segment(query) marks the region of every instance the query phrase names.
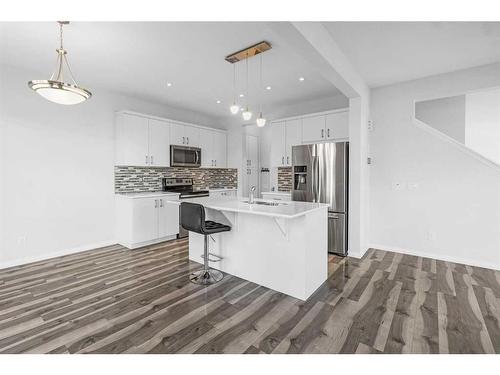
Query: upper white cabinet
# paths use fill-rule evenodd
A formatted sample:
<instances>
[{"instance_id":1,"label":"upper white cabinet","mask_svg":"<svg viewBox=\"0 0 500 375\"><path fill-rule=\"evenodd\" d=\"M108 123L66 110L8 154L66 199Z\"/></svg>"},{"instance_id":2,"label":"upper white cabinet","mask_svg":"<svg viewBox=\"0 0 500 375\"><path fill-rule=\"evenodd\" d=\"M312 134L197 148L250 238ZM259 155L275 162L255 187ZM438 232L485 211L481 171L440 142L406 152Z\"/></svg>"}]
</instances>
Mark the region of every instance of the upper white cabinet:
<instances>
[{"instance_id":1,"label":"upper white cabinet","mask_svg":"<svg viewBox=\"0 0 500 375\"><path fill-rule=\"evenodd\" d=\"M302 120L302 143L308 143L320 141L324 141L326 138L326 131L325 127L326 123L326 116L322 115L318 116L304 117Z\"/></svg>"},{"instance_id":2,"label":"upper white cabinet","mask_svg":"<svg viewBox=\"0 0 500 375\"><path fill-rule=\"evenodd\" d=\"M225 133L219 131L206 129L200 129L199 138L200 136L200 146L202 150L202 167L214 167L225 168L227 163L226 150L227 149L226 140L227 138Z\"/></svg>"},{"instance_id":3,"label":"upper white cabinet","mask_svg":"<svg viewBox=\"0 0 500 375\"><path fill-rule=\"evenodd\" d=\"M149 165L149 140L148 119L143 117L129 115L121 113L117 115L115 126L116 147L115 148L115 161L117 165L129 165L140 166Z\"/></svg>"},{"instance_id":4,"label":"upper white cabinet","mask_svg":"<svg viewBox=\"0 0 500 375\"><path fill-rule=\"evenodd\" d=\"M271 123L271 165L275 167L286 166L292 166L292 146L299 145L302 143L302 120L300 119L291 120Z\"/></svg>"},{"instance_id":5,"label":"upper white cabinet","mask_svg":"<svg viewBox=\"0 0 500 375\"><path fill-rule=\"evenodd\" d=\"M180 123L168 120L130 112L120 112L116 114L115 131L115 165L147 166L170 167L170 144L198 147L202 148L202 167L214 167L225 168L227 164L227 136L225 131L218 130Z\"/></svg>"},{"instance_id":6,"label":"upper white cabinet","mask_svg":"<svg viewBox=\"0 0 500 375\"><path fill-rule=\"evenodd\" d=\"M116 133L115 161L116 165L151 166L169 166L169 159L168 146L170 143L170 128L167 122L124 113L117 114L115 127Z\"/></svg>"},{"instance_id":7,"label":"upper white cabinet","mask_svg":"<svg viewBox=\"0 0 500 375\"><path fill-rule=\"evenodd\" d=\"M343 111L338 111L324 115L304 117L302 120L302 143L309 143L328 140L343 139L347 139L349 136L349 125L348 110L341 110Z\"/></svg>"},{"instance_id":8,"label":"upper white cabinet","mask_svg":"<svg viewBox=\"0 0 500 375\"><path fill-rule=\"evenodd\" d=\"M285 158L286 150L285 152L286 134L285 121L279 122L271 123L271 166L285 166Z\"/></svg>"},{"instance_id":9,"label":"upper white cabinet","mask_svg":"<svg viewBox=\"0 0 500 375\"><path fill-rule=\"evenodd\" d=\"M213 146L214 166L216 167L225 168L227 165L227 138L226 133L215 131L213 134Z\"/></svg>"},{"instance_id":10,"label":"upper white cabinet","mask_svg":"<svg viewBox=\"0 0 500 375\"><path fill-rule=\"evenodd\" d=\"M149 156L150 154L149 164L155 166L170 166L170 155L169 151L170 139L170 125L166 122L154 119L148 119L149 127Z\"/></svg>"},{"instance_id":11,"label":"upper white cabinet","mask_svg":"<svg viewBox=\"0 0 500 375\"><path fill-rule=\"evenodd\" d=\"M340 111L342 112L337 112L326 115L326 137L329 139L347 139L349 136L349 111Z\"/></svg>"},{"instance_id":12,"label":"upper white cabinet","mask_svg":"<svg viewBox=\"0 0 500 375\"><path fill-rule=\"evenodd\" d=\"M171 144L190 146L195 147L199 147L200 143L200 129L197 127L177 123L173 122L171 125Z\"/></svg>"},{"instance_id":13,"label":"upper white cabinet","mask_svg":"<svg viewBox=\"0 0 500 375\"><path fill-rule=\"evenodd\" d=\"M286 121L286 135L285 152L286 166L292 166L292 147L298 145L302 143L302 119L295 119L293 120Z\"/></svg>"}]
</instances>

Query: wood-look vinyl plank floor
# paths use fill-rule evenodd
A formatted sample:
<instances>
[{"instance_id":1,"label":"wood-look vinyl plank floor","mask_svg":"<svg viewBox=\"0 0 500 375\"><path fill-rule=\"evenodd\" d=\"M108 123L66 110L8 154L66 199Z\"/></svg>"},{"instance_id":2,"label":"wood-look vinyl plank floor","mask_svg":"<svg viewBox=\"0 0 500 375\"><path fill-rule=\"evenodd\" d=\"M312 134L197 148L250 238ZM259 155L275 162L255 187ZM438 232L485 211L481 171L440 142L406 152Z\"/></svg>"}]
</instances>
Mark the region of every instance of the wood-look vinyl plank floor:
<instances>
[{"instance_id":1,"label":"wood-look vinyl plank floor","mask_svg":"<svg viewBox=\"0 0 500 375\"><path fill-rule=\"evenodd\" d=\"M204 287L189 283L189 274L201 265L188 261L188 240L176 240L132 250L116 245L0 270L0 353L47 353L58 354L81 353L234 353L257 354L290 353L349 353L366 354L401 353L500 353L500 272L488 269L374 249L370 249L362 259L329 256L329 279L305 302L227 274L219 284Z\"/></svg>"}]
</instances>

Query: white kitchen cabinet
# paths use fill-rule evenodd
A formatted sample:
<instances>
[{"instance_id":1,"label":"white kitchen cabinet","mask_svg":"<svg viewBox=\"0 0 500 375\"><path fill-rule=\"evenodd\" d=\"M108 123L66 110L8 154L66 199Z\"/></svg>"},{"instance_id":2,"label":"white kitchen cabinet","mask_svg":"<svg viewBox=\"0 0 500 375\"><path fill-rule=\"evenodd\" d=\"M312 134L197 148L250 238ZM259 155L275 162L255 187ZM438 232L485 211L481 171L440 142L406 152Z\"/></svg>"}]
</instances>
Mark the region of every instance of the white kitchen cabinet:
<instances>
[{"instance_id":1,"label":"white kitchen cabinet","mask_svg":"<svg viewBox=\"0 0 500 375\"><path fill-rule=\"evenodd\" d=\"M276 122L271 124L271 166L275 167L286 166L286 152L285 148L286 140L286 124L283 120L282 122Z\"/></svg>"},{"instance_id":2,"label":"white kitchen cabinet","mask_svg":"<svg viewBox=\"0 0 500 375\"><path fill-rule=\"evenodd\" d=\"M258 137L251 135L246 135L246 140L245 138L246 146L246 160L245 167L253 168L257 168L258 166L258 153L259 149L258 142Z\"/></svg>"},{"instance_id":3,"label":"white kitchen cabinet","mask_svg":"<svg viewBox=\"0 0 500 375\"><path fill-rule=\"evenodd\" d=\"M300 145L302 142L302 121L303 120L299 119L292 120L286 121L286 135L285 140L286 138L285 147L285 162L287 166L292 166L292 147L296 145Z\"/></svg>"},{"instance_id":4,"label":"white kitchen cabinet","mask_svg":"<svg viewBox=\"0 0 500 375\"><path fill-rule=\"evenodd\" d=\"M171 126L170 136L172 144L188 146L195 147L199 147L200 143L200 128L193 126L176 123L172 121Z\"/></svg>"},{"instance_id":5,"label":"white kitchen cabinet","mask_svg":"<svg viewBox=\"0 0 500 375\"><path fill-rule=\"evenodd\" d=\"M170 126L170 136L171 144L178 145L185 145L186 141L184 131L184 125L176 123L171 123Z\"/></svg>"},{"instance_id":6,"label":"white kitchen cabinet","mask_svg":"<svg viewBox=\"0 0 500 375\"><path fill-rule=\"evenodd\" d=\"M326 131L325 127L326 121L326 116L324 115L317 116L305 117L302 120L302 143L308 143L320 141L324 141L326 138Z\"/></svg>"},{"instance_id":7,"label":"white kitchen cabinet","mask_svg":"<svg viewBox=\"0 0 500 375\"><path fill-rule=\"evenodd\" d=\"M213 167L215 158L214 153L214 138L213 134L214 132L208 129L201 129L199 134L200 138L201 156L201 167Z\"/></svg>"},{"instance_id":8,"label":"white kitchen cabinet","mask_svg":"<svg viewBox=\"0 0 500 375\"><path fill-rule=\"evenodd\" d=\"M200 146L202 150L202 167L212 167L225 168L227 163L226 152L227 143L226 138L226 134L221 132L207 129L200 129L199 132L200 142Z\"/></svg>"},{"instance_id":9,"label":"white kitchen cabinet","mask_svg":"<svg viewBox=\"0 0 500 375\"><path fill-rule=\"evenodd\" d=\"M140 199L132 199L132 220L134 224L132 226L132 234L131 243L140 243L152 240L158 237L158 198L144 198Z\"/></svg>"},{"instance_id":10,"label":"white kitchen cabinet","mask_svg":"<svg viewBox=\"0 0 500 375\"><path fill-rule=\"evenodd\" d=\"M326 135L327 139L347 139L349 136L349 111L342 111L329 114L326 117Z\"/></svg>"},{"instance_id":11,"label":"white kitchen cabinet","mask_svg":"<svg viewBox=\"0 0 500 375\"><path fill-rule=\"evenodd\" d=\"M200 143L200 138L199 140L200 135L199 128L192 126L185 125L184 129L186 140L186 145L193 147L199 147Z\"/></svg>"},{"instance_id":12,"label":"white kitchen cabinet","mask_svg":"<svg viewBox=\"0 0 500 375\"><path fill-rule=\"evenodd\" d=\"M179 227L179 206L166 202L170 200L178 200L178 195L159 194L155 196L137 197L131 197L126 195L116 194L116 232L117 242L126 247L131 249L140 247L159 242L176 238Z\"/></svg>"},{"instance_id":13,"label":"white kitchen cabinet","mask_svg":"<svg viewBox=\"0 0 500 375\"><path fill-rule=\"evenodd\" d=\"M167 204L167 199L163 198L159 198L158 217L158 238L163 238L177 235L179 228L179 206L172 204Z\"/></svg>"},{"instance_id":14,"label":"white kitchen cabinet","mask_svg":"<svg viewBox=\"0 0 500 375\"><path fill-rule=\"evenodd\" d=\"M167 122L129 114L125 113L120 113L117 115L115 127L116 132L115 165L152 166L169 166L170 125Z\"/></svg>"},{"instance_id":15,"label":"white kitchen cabinet","mask_svg":"<svg viewBox=\"0 0 500 375\"><path fill-rule=\"evenodd\" d=\"M271 124L271 166L275 167L290 166L292 165L292 146L302 144L302 123L301 119L300 119L277 122Z\"/></svg>"},{"instance_id":16,"label":"white kitchen cabinet","mask_svg":"<svg viewBox=\"0 0 500 375\"><path fill-rule=\"evenodd\" d=\"M143 117L121 113L116 116L115 129L116 146L115 149L115 165L123 165L144 166L149 165L149 142L148 119Z\"/></svg>"},{"instance_id":17,"label":"white kitchen cabinet","mask_svg":"<svg viewBox=\"0 0 500 375\"><path fill-rule=\"evenodd\" d=\"M170 127L167 122L154 119L148 119L149 127L149 165L156 166L166 167L170 166L170 154L169 150L170 142Z\"/></svg>"},{"instance_id":18,"label":"white kitchen cabinet","mask_svg":"<svg viewBox=\"0 0 500 375\"><path fill-rule=\"evenodd\" d=\"M227 138L226 133L223 133L215 131L213 134L213 151L214 161L215 167L221 168L225 168L227 165Z\"/></svg>"}]
</instances>

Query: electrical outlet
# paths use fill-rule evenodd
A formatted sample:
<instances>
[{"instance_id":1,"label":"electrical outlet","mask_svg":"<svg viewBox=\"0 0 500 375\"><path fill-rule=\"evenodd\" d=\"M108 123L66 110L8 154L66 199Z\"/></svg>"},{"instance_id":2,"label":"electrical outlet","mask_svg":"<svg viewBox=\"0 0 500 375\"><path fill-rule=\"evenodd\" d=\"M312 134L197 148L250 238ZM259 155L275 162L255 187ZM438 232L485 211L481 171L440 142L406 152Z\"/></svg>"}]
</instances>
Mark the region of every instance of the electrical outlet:
<instances>
[{"instance_id":1,"label":"electrical outlet","mask_svg":"<svg viewBox=\"0 0 500 375\"><path fill-rule=\"evenodd\" d=\"M372 120L368 120L368 129L369 131L373 131L374 127L373 126L373 122Z\"/></svg>"},{"instance_id":2,"label":"electrical outlet","mask_svg":"<svg viewBox=\"0 0 500 375\"><path fill-rule=\"evenodd\" d=\"M408 189L411 190L418 190L420 185L419 184L418 182L410 182L412 183L408 183Z\"/></svg>"},{"instance_id":3,"label":"electrical outlet","mask_svg":"<svg viewBox=\"0 0 500 375\"><path fill-rule=\"evenodd\" d=\"M405 189L405 184L400 182L393 182L392 185L392 190L395 191L400 191Z\"/></svg>"}]
</instances>

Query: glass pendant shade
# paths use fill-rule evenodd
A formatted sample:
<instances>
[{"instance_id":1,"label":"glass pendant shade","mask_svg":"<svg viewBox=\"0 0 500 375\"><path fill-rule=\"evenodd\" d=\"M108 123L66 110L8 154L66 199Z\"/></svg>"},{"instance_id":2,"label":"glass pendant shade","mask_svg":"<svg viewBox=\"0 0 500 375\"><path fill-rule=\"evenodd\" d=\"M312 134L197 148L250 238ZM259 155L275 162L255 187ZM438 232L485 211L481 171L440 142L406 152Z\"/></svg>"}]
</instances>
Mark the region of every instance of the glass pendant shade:
<instances>
[{"instance_id":1,"label":"glass pendant shade","mask_svg":"<svg viewBox=\"0 0 500 375\"><path fill-rule=\"evenodd\" d=\"M234 104L230 106L230 110L232 114L236 114L238 113L240 109L239 105L236 104L236 103L232 103Z\"/></svg>"},{"instance_id":2,"label":"glass pendant shade","mask_svg":"<svg viewBox=\"0 0 500 375\"><path fill-rule=\"evenodd\" d=\"M258 127L264 127L266 123L266 119L262 117L262 113L261 112L259 118L256 119L256 123Z\"/></svg>"},{"instance_id":3,"label":"glass pendant shade","mask_svg":"<svg viewBox=\"0 0 500 375\"><path fill-rule=\"evenodd\" d=\"M248 106L245 111L242 114L242 116L245 121L249 121L250 120L252 116L252 112L249 111Z\"/></svg>"},{"instance_id":4,"label":"glass pendant shade","mask_svg":"<svg viewBox=\"0 0 500 375\"><path fill-rule=\"evenodd\" d=\"M72 74L66 57L67 51L63 48L62 39L62 26L69 22L59 22L60 26L60 48L56 50L58 56L56 69L52 75L48 80L33 80L28 82L28 86L45 99L58 104L67 105L72 105L80 103L88 99L92 96L91 92L83 88L78 86ZM64 67L66 67L72 81L72 83L64 82Z\"/></svg>"},{"instance_id":5,"label":"glass pendant shade","mask_svg":"<svg viewBox=\"0 0 500 375\"><path fill-rule=\"evenodd\" d=\"M69 84L62 82L50 80L33 80L28 83L30 88L32 88L37 94L50 101L59 104L68 105L72 105L80 103L90 98L91 94L89 91L74 85Z\"/></svg>"}]
</instances>

